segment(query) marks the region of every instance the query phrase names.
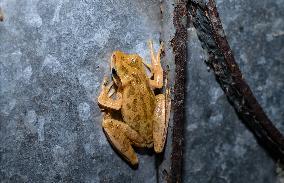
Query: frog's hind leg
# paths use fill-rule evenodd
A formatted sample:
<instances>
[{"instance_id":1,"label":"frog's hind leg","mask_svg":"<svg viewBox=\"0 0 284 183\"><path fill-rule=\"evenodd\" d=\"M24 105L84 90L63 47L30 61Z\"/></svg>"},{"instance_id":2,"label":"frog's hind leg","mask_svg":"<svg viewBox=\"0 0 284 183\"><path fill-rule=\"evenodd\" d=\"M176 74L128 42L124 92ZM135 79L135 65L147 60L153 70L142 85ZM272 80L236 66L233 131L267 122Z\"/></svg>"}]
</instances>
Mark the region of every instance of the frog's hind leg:
<instances>
[{"instance_id":1,"label":"frog's hind leg","mask_svg":"<svg viewBox=\"0 0 284 183\"><path fill-rule=\"evenodd\" d=\"M103 121L103 128L109 140L115 149L117 149L120 154L122 154L125 159L133 165L137 165L138 163L138 159L135 152L132 147L131 145L134 145L139 147L144 145L144 139L134 130L130 128L127 124L117 120L113 119L110 117L105 117Z\"/></svg>"},{"instance_id":2,"label":"frog's hind leg","mask_svg":"<svg viewBox=\"0 0 284 183\"><path fill-rule=\"evenodd\" d=\"M163 41L161 44L158 52L156 56L155 57L153 46L153 42L150 40L148 43L150 51L151 57L151 67L147 67L150 68L151 68L151 72L154 77L152 81L152 79L148 80L150 81L150 85L154 88L162 88L163 86L163 69L162 69L160 61L161 61L161 56L160 58L163 48Z\"/></svg>"},{"instance_id":3,"label":"frog's hind leg","mask_svg":"<svg viewBox=\"0 0 284 183\"><path fill-rule=\"evenodd\" d=\"M168 88L165 95L163 94L156 95L156 106L154 116L153 129L153 133L154 149L156 153L160 153L163 151L166 139L167 133L168 124L170 115L171 102L170 95L170 91Z\"/></svg>"}]
</instances>

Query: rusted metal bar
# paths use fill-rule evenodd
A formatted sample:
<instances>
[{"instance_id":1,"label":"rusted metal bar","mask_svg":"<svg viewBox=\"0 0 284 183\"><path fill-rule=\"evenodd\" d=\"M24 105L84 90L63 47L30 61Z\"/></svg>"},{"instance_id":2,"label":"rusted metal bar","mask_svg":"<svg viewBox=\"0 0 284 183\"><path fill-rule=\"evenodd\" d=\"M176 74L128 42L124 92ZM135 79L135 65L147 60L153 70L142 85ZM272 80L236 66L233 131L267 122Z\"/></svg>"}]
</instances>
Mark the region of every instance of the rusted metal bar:
<instances>
[{"instance_id":1,"label":"rusted metal bar","mask_svg":"<svg viewBox=\"0 0 284 183\"><path fill-rule=\"evenodd\" d=\"M170 175L167 182L173 183L182 182L182 165L183 157L182 159L183 151L183 133L184 119L185 85L186 66L187 56L187 43L186 45L187 37L187 0L181 0L176 3L174 11L173 22L176 30L175 35L171 42L173 48L175 63L175 72L176 74L175 79L174 90L173 111L173 126L172 143L171 166L170 171Z\"/></svg>"}]
</instances>

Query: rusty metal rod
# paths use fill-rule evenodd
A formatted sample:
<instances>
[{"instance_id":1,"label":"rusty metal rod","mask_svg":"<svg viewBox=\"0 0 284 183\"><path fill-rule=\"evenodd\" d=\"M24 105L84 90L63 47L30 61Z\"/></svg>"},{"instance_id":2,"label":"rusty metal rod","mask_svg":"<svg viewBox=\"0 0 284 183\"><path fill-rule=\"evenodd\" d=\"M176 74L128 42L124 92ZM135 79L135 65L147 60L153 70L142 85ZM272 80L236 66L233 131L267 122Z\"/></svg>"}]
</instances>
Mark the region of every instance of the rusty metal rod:
<instances>
[{"instance_id":1,"label":"rusty metal rod","mask_svg":"<svg viewBox=\"0 0 284 183\"><path fill-rule=\"evenodd\" d=\"M175 64L175 73L174 95L174 99L172 103L173 105L173 124L172 145L171 164L170 171L170 175L168 178L168 183L180 183L182 180L183 144L184 113L185 93L185 77L186 73L187 51L187 0L181 0L177 2L174 11L173 22L176 30L175 35L171 42L173 48Z\"/></svg>"}]
</instances>

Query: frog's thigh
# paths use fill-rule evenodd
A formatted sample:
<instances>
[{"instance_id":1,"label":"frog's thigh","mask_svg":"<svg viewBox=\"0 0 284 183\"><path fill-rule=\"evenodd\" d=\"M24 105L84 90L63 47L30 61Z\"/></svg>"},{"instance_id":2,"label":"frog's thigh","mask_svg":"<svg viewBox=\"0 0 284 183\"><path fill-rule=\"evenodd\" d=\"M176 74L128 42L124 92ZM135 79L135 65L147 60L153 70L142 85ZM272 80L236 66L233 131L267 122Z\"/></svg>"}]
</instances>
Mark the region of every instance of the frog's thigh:
<instances>
[{"instance_id":1,"label":"frog's thigh","mask_svg":"<svg viewBox=\"0 0 284 183\"><path fill-rule=\"evenodd\" d=\"M133 165L139 164L138 163L138 159L131 145L132 144L139 146L139 144L143 144L144 140L143 139L136 131L132 129L126 124L117 120L109 118L110 119L104 119L103 124L103 128L107 135L111 143L126 159L128 161Z\"/></svg>"},{"instance_id":2,"label":"frog's thigh","mask_svg":"<svg viewBox=\"0 0 284 183\"><path fill-rule=\"evenodd\" d=\"M170 101L169 100L166 104L165 95L161 94L160 94L156 96L156 106L154 116L153 128L153 132L154 148L155 152L160 153L163 151L164 145L166 140L169 117L170 103Z\"/></svg>"}]
</instances>

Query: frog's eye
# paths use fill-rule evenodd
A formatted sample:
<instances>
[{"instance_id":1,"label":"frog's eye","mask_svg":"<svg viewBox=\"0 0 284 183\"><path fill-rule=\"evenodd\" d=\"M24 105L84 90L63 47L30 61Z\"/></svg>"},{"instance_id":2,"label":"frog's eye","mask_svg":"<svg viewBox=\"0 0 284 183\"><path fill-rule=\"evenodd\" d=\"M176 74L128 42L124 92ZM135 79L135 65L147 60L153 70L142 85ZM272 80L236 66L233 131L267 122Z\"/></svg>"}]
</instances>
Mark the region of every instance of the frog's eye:
<instances>
[{"instance_id":1,"label":"frog's eye","mask_svg":"<svg viewBox=\"0 0 284 183\"><path fill-rule=\"evenodd\" d=\"M113 67L112 69L112 75L117 75L117 73L115 69Z\"/></svg>"}]
</instances>

